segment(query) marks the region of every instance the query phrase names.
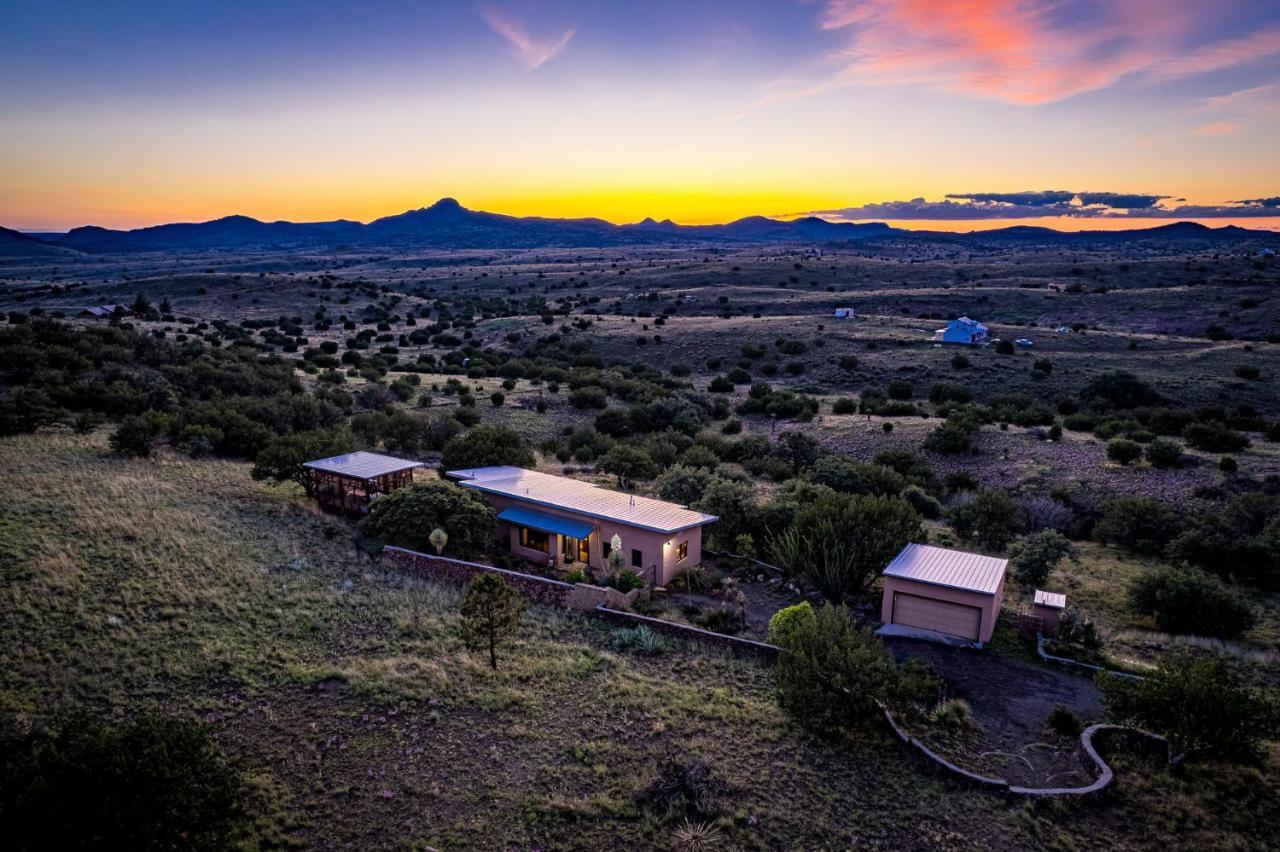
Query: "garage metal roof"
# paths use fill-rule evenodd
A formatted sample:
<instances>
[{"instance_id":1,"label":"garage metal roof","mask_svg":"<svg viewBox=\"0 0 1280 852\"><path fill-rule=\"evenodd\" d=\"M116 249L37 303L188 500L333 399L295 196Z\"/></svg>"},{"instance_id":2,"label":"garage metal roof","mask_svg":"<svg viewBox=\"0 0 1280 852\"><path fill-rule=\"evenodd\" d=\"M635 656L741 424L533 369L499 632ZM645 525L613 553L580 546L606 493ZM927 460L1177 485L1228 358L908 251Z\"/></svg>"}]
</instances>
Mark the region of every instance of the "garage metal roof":
<instances>
[{"instance_id":1,"label":"garage metal roof","mask_svg":"<svg viewBox=\"0 0 1280 852\"><path fill-rule=\"evenodd\" d=\"M887 576L994 596L1002 583L1008 560L921 544L913 543L907 545L891 562L882 573Z\"/></svg>"},{"instance_id":2,"label":"garage metal roof","mask_svg":"<svg viewBox=\"0 0 1280 852\"><path fill-rule=\"evenodd\" d=\"M446 476L460 481L459 485L486 493L504 496L526 503L559 509L657 532L670 533L715 522L718 518L673 503L611 490L584 481L508 466L447 471Z\"/></svg>"},{"instance_id":3,"label":"garage metal roof","mask_svg":"<svg viewBox=\"0 0 1280 852\"><path fill-rule=\"evenodd\" d=\"M414 468L423 467L422 463L364 451L350 453L304 463L303 467L352 478L369 479Z\"/></svg>"}]
</instances>

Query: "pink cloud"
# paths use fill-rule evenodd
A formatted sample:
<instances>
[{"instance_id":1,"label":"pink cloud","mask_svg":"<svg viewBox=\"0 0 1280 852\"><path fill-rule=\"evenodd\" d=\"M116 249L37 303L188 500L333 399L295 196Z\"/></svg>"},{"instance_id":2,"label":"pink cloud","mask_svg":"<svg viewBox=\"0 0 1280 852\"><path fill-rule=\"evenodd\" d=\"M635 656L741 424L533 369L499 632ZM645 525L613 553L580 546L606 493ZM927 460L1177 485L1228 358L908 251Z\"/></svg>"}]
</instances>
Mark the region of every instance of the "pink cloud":
<instances>
[{"instance_id":1,"label":"pink cloud","mask_svg":"<svg viewBox=\"0 0 1280 852\"><path fill-rule=\"evenodd\" d=\"M835 70L818 83L810 81L774 98L798 95L852 83L917 85L1018 104L1040 104L1107 87L1129 76L1172 78L1234 67L1280 53L1280 26L1243 37L1219 40L1187 49L1221 11L1201 0L1112 0L1088 5L1049 0L828 0L818 19L822 29L847 34L847 44L833 59Z\"/></svg>"},{"instance_id":2,"label":"pink cloud","mask_svg":"<svg viewBox=\"0 0 1280 852\"><path fill-rule=\"evenodd\" d=\"M1232 121L1219 121L1205 124L1198 127L1194 131L1196 135L1207 136L1214 136L1233 135L1239 132L1241 126L1237 123Z\"/></svg>"},{"instance_id":3,"label":"pink cloud","mask_svg":"<svg viewBox=\"0 0 1280 852\"><path fill-rule=\"evenodd\" d=\"M538 38L530 34L523 23L493 7L481 5L480 12L487 25L496 33L504 38L514 49L521 62L531 71L537 69L560 53L569 43L575 33L574 29L569 29L556 38Z\"/></svg>"}]
</instances>

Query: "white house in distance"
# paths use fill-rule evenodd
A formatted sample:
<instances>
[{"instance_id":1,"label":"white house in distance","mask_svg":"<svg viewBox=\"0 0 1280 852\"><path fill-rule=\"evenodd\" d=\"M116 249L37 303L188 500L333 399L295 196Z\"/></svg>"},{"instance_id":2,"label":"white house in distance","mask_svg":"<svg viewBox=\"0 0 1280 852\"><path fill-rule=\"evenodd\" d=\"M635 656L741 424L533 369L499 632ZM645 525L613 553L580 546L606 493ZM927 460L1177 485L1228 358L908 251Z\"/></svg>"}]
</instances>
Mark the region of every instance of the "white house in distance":
<instances>
[{"instance_id":1,"label":"white house in distance","mask_svg":"<svg viewBox=\"0 0 1280 852\"><path fill-rule=\"evenodd\" d=\"M968 317L962 317L949 321L945 328L935 332L935 339L939 339L943 343L949 343L967 345L983 345L987 344L988 332L987 327L981 323Z\"/></svg>"},{"instance_id":2,"label":"white house in distance","mask_svg":"<svg viewBox=\"0 0 1280 852\"><path fill-rule=\"evenodd\" d=\"M842 319L852 319L856 318L856 312L854 308L850 307L842 307L834 309L834 317Z\"/></svg>"}]
</instances>

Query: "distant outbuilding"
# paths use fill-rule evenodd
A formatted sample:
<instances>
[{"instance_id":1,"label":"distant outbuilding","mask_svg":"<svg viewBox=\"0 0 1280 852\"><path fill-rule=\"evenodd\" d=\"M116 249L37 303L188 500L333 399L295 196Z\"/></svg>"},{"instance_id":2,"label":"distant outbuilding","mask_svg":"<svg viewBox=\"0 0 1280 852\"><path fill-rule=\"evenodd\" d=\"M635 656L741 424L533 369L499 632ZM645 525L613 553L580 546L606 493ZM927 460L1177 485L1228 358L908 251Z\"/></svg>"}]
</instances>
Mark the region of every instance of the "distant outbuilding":
<instances>
[{"instance_id":1,"label":"distant outbuilding","mask_svg":"<svg viewBox=\"0 0 1280 852\"><path fill-rule=\"evenodd\" d=\"M970 345L986 345L988 337L988 330L985 325L966 316L949 321L945 329L940 330L940 338L943 343Z\"/></svg>"},{"instance_id":2,"label":"distant outbuilding","mask_svg":"<svg viewBox=\"0 0 1280 852\"><path fill-rule=\"evenodd\" d=\"M943 638L980 646L990 640L1002 605L1007 560L988 556L921 544L913 543L907 545L883 571L884 587L881 618L886 627L907 628L888 631L927 638L933 633Z\"/></svg>"},{"instance_id":3,"label":"distant outbuilding","mask_svg":"<svg viewBox=\"0 0 1280 852\"><path fill-rule=\"evenodd\" d=\"M856 318L856 312L854 308L850 307L844 307L840 308L835 308L834 315L835 318L852 319Z\"/></svg>"},{"instance_id":4,"label":"distant outbuilding","mask_svg":"<svg viewBox=\"0 0 1280 852\"><path fill-rule=\"evenodd\" d=\"M105 305L87 307L80 312L80 316L93 318L106 319L132 315L132 311L123 305L115 304L105 304Z\"/></svg>"}]
</instances>

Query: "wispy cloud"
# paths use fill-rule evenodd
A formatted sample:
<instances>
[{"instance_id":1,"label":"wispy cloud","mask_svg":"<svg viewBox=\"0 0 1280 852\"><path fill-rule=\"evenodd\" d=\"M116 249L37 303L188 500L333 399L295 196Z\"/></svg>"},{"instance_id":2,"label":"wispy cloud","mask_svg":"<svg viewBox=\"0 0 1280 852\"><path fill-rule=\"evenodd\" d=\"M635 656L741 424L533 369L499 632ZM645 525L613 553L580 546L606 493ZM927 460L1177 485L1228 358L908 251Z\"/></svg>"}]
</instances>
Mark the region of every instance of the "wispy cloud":
<instances>
[{"instance_id":1,"label":"wispy cloud","mask_svg":"<svg viewBox=\"0 0 1280 852\"><path fill-rule=\"evenodd\" d=\"M570 28L557 37L536 37L530 33L523 22L492 6L481 5L480 14L491 29L509 43L527 70L535 70L552 59L565 49L575 34L575 29Z\"/></svg>"},{"instance_id":2,"label":"wispy cloud","mask_svg":"<svg viewBox=\"0 0 1280 852\"><path fill-rule=\"evenodd\" d=\"M775 84L763 94L762 103L803 96L850 84L909 84L1024 105L1043 104L1111 86L1126 78L1171 79L1233 68L1280 55L1280 26L1273 25L1249 34L1203 38L1220 19L1220 7L1197 0L1098 0L1084 4L1055 0L827 0L819 16L820 28L846 36L844 45L796 79Z\"/></svg>"},{"instance_id":3,"label":"wispy cloud","mask_svg":"<svg viewBox=\"0 0 1280 852\"><path fill-rule=\"evenodd\" d=\"M1241 126L1237 123L1232 121L1218 121L1208 123L1201 125L1195 129L1194 134L1202 136L1218 136L1233 135L1239 132Z\"/></svg>"}]
</instances>

